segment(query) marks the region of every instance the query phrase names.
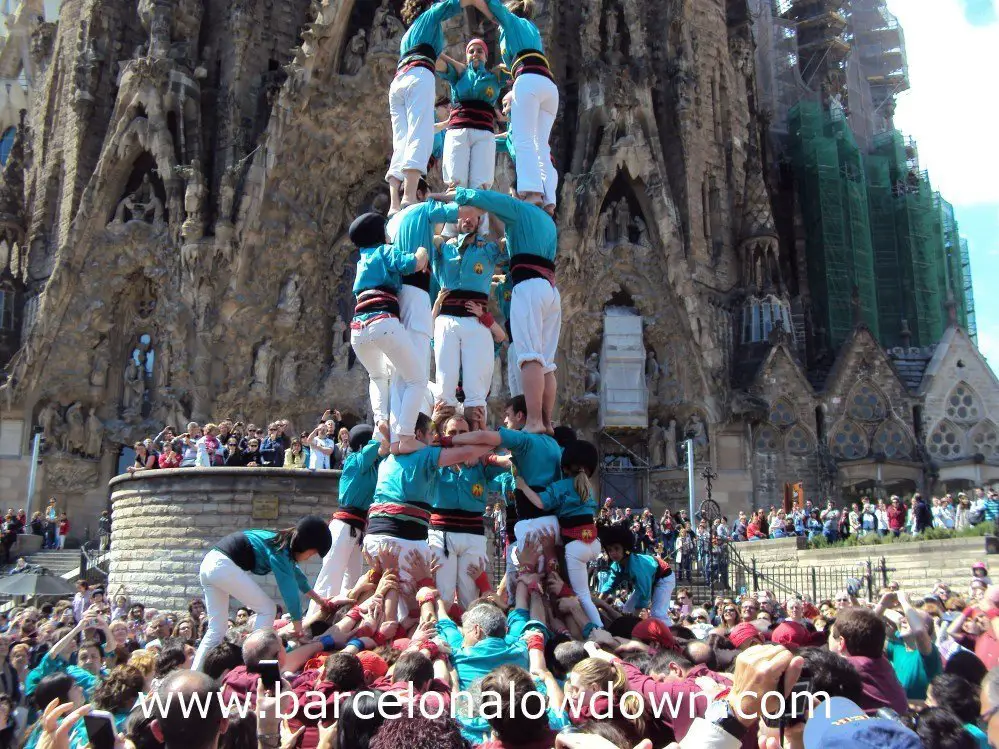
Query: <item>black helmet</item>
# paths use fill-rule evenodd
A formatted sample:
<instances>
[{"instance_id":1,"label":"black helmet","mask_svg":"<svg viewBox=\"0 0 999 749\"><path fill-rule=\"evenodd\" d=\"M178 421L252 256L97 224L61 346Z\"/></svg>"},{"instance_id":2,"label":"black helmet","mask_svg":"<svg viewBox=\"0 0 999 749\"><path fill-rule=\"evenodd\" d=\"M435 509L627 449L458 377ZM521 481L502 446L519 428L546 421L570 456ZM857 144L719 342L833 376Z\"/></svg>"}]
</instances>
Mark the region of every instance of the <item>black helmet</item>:
<instances>
[{"instance_id":1,"label":"black helmet","mask_svg":"<svg viewBox=\"0 0 999 749\"><path fill-rule=\"evenodd\" d=\"M635 541L632 532L626 527L622 525L605 525L598 528L598 537L603 547L617 544L622 546L625 552L630 552L634 550Z\"/></svg>"},{"instance_id":2,"label":"black helmet","mask_svg":"<svg viewBox=\"0 0 999 749\"><path fill-rule=\"evenodd\" d=\"M359 452L373 437L374 430L372 426L367 424L359 424L350 429L349 438L350 449L355 452Z\"/></svg>"},{"instance_id":3,"label":"black helmet","mask_svg":"<svg viewBox=\"0 0 999 749\"><path fill-rule=\"evenodd\" d=\"M301 518L297 523L290 547L290 551L294 554L305 552L313 549L317 551L320 557L325 557L332 546L332 537L326 521L317 516L312 515Z\"/></svg>"}]
</instances>

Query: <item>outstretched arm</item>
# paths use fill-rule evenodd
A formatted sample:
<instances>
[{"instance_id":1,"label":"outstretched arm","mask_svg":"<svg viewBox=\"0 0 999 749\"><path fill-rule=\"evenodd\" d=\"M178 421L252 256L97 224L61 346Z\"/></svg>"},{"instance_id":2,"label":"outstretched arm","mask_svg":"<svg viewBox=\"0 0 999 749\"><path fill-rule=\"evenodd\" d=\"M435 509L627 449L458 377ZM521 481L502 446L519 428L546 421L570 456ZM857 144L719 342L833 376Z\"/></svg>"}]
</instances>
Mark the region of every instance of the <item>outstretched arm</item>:
<instances>
[{"instance_id":1,"label":"outstretched arm","mask_svg":"<svg viewBox=\"0 0 999 749\"><path fill-rule=\"evenodd\" d=\"M542 501L540 497L524 480L522 476L518 475L516 479L516 483L517 487L533 505L540 509L545 509Z\"/></svg>"},{"instance_id":2,"label":"outstretched arm","mask_svg":"<svg viewBox=\"0 0 999 749\"><path fill-rule=\"evenodd\" d=\"M465 446L446 448L441 451L438 463L439 467L446 467L463 463L476 461L484 455L491 451L492 447L487 445L469 445Z\"/></svg>"},{"instance_id":3,"label":"outstretched arm","mask_svg":"<svg viewBox=\"0 0 999 749\"><path fill-rule=\"evenodd\" d=\"M480 430L472 432L456 435L452 439L452 443L454 447L474 445L482 445L494 448L501 445L501 437L499 432L484 430Z\"/></svg>"}]
</instances>

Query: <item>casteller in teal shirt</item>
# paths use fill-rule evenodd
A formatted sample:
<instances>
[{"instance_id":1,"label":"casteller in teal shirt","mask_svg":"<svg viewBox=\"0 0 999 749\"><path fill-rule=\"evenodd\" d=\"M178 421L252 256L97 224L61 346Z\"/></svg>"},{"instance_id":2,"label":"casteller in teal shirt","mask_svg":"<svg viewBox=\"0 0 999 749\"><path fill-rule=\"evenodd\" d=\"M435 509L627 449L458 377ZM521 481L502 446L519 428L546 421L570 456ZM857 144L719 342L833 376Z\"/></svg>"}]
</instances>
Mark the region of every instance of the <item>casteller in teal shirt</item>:
<instances>
[{"instance_id":1,"label":"casteller in teal shirt","mask_svg":"<svg viewBox=\"0 0 999 749\"><path fill-rule=\"evenodd\" d=\"M445 21L461 13L462 8L459 0L444 0L434 3L417 17L403 36L400 45L400 55L404 57L420 45L428 45L434 49L434 60L439 57L444 48L445 40L441 24Z\"/></svg>"},{"instance_id":2,"label":"casteller in teal shirt","mask_svg":"<svg viewBox=\"0 0 999 749\"><path fill-rule=\"evenodd\" d=\"M507 250L511 258L519 254L528 254L538 256L550 261L554 261L557 253L558 235L555 223L550 215L542 208L535 205L492 190L480 190L458 187L455 192L455 202L459 205L471 205L493 214L505 223Z\"/></svg>"},{"instance_id":3,"label":"casteller in teal shirt","mask_svg":"<svg viewBox=\"0 0 999 749\"><path fill-rule=\"evenodd\" d=\"M468 690L471 684L496 668L508 664L516 665L526 670L529 670L528 643L521 637L529 625L547 637L547 629L539 622L530 620L529 612L524 609L512 609L507 616L507 633L505 637L484 637L476 643L467 647L463 645L463 637L461 629L450 619L441 619L438 623L438 632L451 649L451 659L458 675L460 691Z\"/></svg>"},{"instance_id":4,"label":"casteller in teal shirt","mask_svg":"<svg viewBox=\"0 0 999 749\"><path fill-rule=\"evenodd\" d=\"M885 652L909 700L926 700L929 683L944 670L936 644L932 644L930 653L924 655L917 649L909 649L898 635L889 638Z\"/></svg>"}]
</instances>

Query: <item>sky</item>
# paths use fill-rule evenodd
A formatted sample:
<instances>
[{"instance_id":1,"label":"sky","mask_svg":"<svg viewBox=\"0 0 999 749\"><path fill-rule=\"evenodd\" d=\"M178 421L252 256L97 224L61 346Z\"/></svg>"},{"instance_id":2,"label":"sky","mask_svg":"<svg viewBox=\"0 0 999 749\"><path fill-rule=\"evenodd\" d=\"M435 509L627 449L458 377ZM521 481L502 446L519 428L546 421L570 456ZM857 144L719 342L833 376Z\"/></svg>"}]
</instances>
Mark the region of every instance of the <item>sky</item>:
<instances>
[{"instance_id":1,"label":"sky","mask_svg":"<svg viewBox=\"0 0 999 749\"><path fill-rule=\"evenodd\" d=\"M995 75L999 67L999 17L996 0L887 0L888 7L898 18L905 35L911 90L897 96L896 127L917 140L921 168L928 170L931 182L954 207L961 234L969 243L975 298L979 346L995 372L999 372L999 137L999 87Z\"/></svg>"}]
</instances>

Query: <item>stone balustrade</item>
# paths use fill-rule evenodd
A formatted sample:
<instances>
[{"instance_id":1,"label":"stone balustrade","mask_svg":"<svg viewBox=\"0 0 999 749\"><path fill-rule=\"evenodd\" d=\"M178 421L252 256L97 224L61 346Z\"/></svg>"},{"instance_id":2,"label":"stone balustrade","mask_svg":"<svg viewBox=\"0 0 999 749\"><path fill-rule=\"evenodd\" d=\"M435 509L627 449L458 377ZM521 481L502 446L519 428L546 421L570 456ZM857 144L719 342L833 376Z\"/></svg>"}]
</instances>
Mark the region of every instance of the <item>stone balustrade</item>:
<instances>
[{"instance_id":1,"label":"stone balustrade","mask_svg":"<svg viewBox=\"0 0 999 749\"><path fill-rule=\"evenodd\" d=\"M340 472L252 468L186 468L150 471L115 477L109 485L112 508L112 537L109 584L111 592L123 584L133 600L158 609L183 612L191 598L202 597L198 568L205 554L218 540L231 532L253 528L279 529L293 526L301 516L312 514L327 518L336 507ZM272 578L260 578L261 587L280 604L281 600ZM319 568L315 560L303 568L312 581Z\"/></svg>"}]
</instances>

